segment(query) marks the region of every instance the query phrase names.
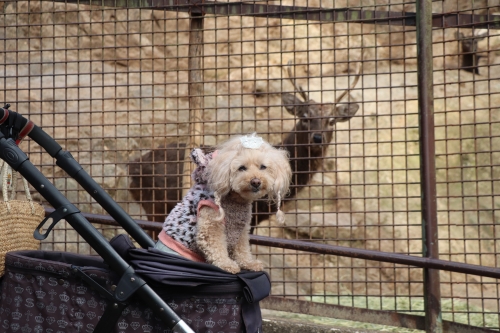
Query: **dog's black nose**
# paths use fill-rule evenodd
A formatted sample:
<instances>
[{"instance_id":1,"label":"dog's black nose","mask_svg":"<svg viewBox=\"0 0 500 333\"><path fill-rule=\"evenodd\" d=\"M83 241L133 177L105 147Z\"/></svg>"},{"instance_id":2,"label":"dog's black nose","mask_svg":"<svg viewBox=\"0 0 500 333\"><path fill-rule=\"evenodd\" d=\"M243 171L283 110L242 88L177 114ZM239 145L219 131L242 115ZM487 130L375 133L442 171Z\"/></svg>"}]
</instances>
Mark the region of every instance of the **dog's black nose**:
<instances>
[{"instance_id":1,"label":"dog's black nose","mask_svg":"<svg viewBox=\"0 0 500 333\"><path fill-rule=\"evenodd\" d=\"M250 186L251 185L253 189L259 189L261 185L261 180L257 178L253 178L250 182Z\"/></svg>"},{"instance_id":2,"label":"dog's black nose","mask_svg":"<svg viewBox=\"0 0 500 333\"><path fill-rule=\"evenodd\" d=\"M322 136L321 134L317 134L317 133L313 135L313 142L318 144L321 143L322 143Z\"/></svg>"}]
</instances>

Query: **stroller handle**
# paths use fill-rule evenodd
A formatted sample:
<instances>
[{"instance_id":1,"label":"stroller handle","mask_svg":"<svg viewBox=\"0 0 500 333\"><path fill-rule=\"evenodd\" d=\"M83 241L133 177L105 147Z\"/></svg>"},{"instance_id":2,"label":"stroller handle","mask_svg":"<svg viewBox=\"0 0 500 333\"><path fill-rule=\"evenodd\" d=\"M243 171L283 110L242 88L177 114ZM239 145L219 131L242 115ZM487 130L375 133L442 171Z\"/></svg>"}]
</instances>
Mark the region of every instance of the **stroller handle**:
<instances>
[{"instance_id":1,"label":"stroller handle","mask_svg":"<svg viewBox=\"0 0 500 333\"><path fill-rule=\"evenodd\" d=\"M0 108L0 132L7 138L11 138L15 140L17 144L27 136L31 138L56 160L56 164L73 178L111 215L142 248L154 247L155 243L151 238L109 195L100 185L95 182L92 178L73 157L70 152L64 151L60 145L50 136L43 130L32 122L16 112L11 111L6 108Z\"/></svg>"},{"instance_id":2,"label":"stroller handle","mask_svg":"<svg viewBox=\"0 0 500 333\"><path fill-rule=\"evenodd\" d=\"M63 206L70 207L71 214L65 216L64 218L103 259L118 276L122 276L126 273L130 275L135 273L130 265L117 253L104 236L100 233L95 228L67 198L29 161L28 156L18 147L17 142L23 139L19 135L26 126L32 127L29 131L30 137L45 148L44 143L54 156L64 155L68 158L69 153L63 152L62 148L46 133L38 127L23 117L4 108L0 108L0 158L9 164L13 169L17 171L56 209ZM184 333L195 333L165 302L149 285L144 284L135 292L173 332ZM9 113L15 120L7 123L20 125L16 127L4 126L5 122L10 118ZM72 159L67 164L77 168L78 163ZM82 174L83 169L77 171L75 175ZM6 138L6 132L13 136ZM148 241L153 242L150 237Z\"/></svg>"}]
</instances>

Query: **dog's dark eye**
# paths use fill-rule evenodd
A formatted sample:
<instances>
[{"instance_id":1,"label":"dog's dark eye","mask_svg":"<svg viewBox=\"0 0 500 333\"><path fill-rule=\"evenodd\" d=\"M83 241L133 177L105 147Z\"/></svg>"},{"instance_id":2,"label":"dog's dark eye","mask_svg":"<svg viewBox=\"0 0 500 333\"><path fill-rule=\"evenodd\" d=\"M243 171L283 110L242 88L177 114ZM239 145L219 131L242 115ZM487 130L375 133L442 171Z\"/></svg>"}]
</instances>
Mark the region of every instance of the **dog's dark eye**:
<instances>
[{"instance_id":1,"label":"dog's dark eye","mask_svg":"<svg viewBox=\"0 0 500 333\"><path fill-rule=\"evenodd\" d=\"M264 170L268 168L264 165L261 165L260 168L260 170Z\"/></svg>"},{"instance_id":2,"label":"dog's dark eye","mask_svg":"<svg viewBox=\"0 0 500 333\"><path fill-rule=\"evenodd\" d=\"M238 171L245 171L248 169L244 166L240 166L238 169Z\"/></svg>"}]
</instances>

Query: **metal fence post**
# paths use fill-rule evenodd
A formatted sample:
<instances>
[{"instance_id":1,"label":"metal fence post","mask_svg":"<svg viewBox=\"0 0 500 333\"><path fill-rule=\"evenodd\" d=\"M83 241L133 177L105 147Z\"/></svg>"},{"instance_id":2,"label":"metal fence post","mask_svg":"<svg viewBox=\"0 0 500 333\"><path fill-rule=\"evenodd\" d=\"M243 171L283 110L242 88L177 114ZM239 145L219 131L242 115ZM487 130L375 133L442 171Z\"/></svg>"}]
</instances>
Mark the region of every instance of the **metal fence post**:
<instances>
[{"instance_id":1,"label":"metal fence post","mask_svg":"<svg viewBox=\"0 0 500 333\"><path fill-rule=\"evenodd\" d=\"M182 184L183 190L183 197L191 186L191 174L193 170L193 166L190 159L190 153L192 149L201 145L201 133L203 101L203 88L204 84L203 71L204 15L197 9L190 12L189 51L189 60L188 64L189 76L188 93L189 91L189 131L187 135L188 138L184 157L183 178Z\"/></svg>"},{"instance_id":2,"label":"metal fence post","mask_svg":"<svg viewBox=\"0 0 500 333\"><path fill-rule=\"evenodd\" d=\"M433 86L432 30L432 0L417 0L416 4L417 20L417 35L418 87L420 158L422 221L423 256L437 259L439 256L438 239L437 216L436 189L435 152ZM434 269L424 269L424 289L426 325L426 332L433 333L443 332L441 310L439 271Z\"/></svg>"}]
</instances>

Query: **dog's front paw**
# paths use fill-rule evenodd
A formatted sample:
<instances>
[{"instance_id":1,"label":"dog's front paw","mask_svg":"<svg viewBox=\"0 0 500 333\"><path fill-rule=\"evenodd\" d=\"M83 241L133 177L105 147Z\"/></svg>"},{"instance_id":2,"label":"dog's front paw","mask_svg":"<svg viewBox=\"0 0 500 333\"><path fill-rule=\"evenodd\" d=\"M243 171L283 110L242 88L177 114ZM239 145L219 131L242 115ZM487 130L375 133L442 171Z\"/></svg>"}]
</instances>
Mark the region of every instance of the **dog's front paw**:
<instances>
[{"instance_id":1,"label":"dog's front paw","mask_svg":"<svg viewBox=\"0 0 500 333\"><path fill-rule=\"evenodd\" d=\"M227 260L222 262L212 263L216 266L230 273L235 274L239 272L240 272L240 268L238 264L235 262L231 260Z\"/></svg>"},{"instance_id":2,"label":"dog's front paw","mask_svg":"<svg viewBox=\"0 0 500 333\"><path fill-rule=\"evenodd\" d=\"M253 271L261 271L264 269L264 265L261 261L257 260L249 260L251 261L246 261L242 263L241 263L240 267L243 269L245 269Z\"/></svg>"}]
</instances>

